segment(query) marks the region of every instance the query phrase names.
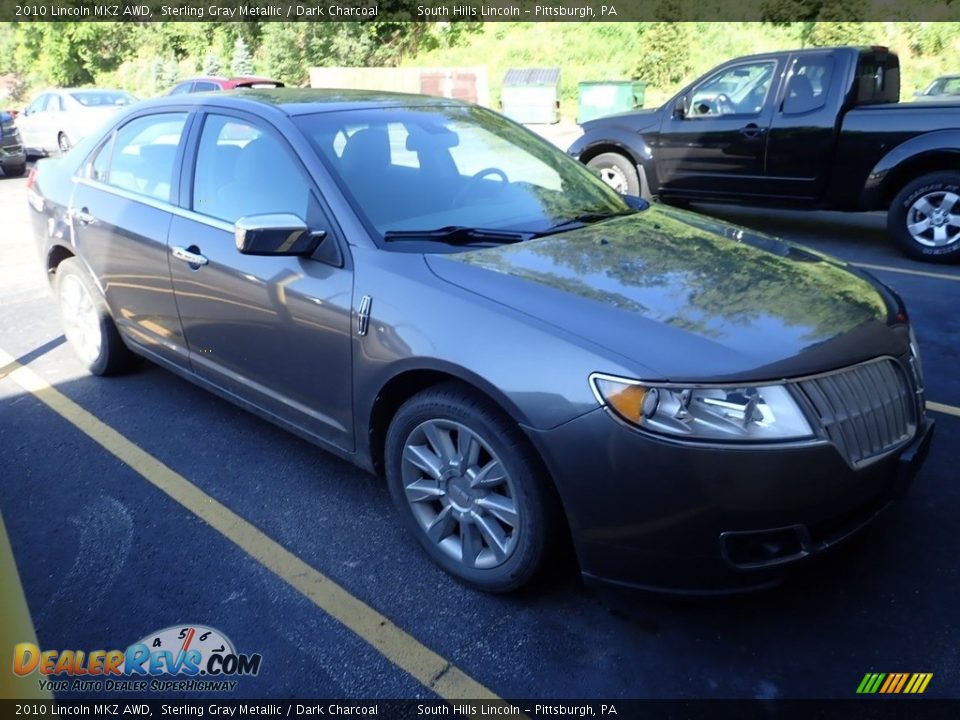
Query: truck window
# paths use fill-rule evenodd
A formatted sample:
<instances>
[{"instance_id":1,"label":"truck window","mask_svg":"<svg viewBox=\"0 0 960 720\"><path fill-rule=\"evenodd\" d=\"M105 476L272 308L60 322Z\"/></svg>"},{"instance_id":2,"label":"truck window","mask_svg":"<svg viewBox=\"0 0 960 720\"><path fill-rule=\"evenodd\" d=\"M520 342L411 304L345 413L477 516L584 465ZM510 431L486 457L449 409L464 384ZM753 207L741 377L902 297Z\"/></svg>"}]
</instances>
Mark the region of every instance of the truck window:
<instances>
[{"instance_id":1,"label":"truck window","mask_svg":"<svg viewBox=\"0 0 960 720\"><path fill-rule=\"evenodd\" d=\"M786 88L783 104L783 113L787 115L807 113L822 108L825 104L833 73L833 58L827 54L800 56L794 61Z\"/></svg>"},{"instance_id":2,"label":"truck window","mask_svg":"<svg viewBox=\"0 0 960 720\"><path fill-rule=\"evenodd\" d=\"M762 61L735 65L720 71L705 80L690 93L690 110L687 117L692 119L733 115L758 116L763 108L766 97L769 90L776 66L775 61Z\"/></svg>"},{"instance_id":3,"label":"truck window","mask_svg":"<svg viewBox=\"0 0 960 720\"><path fill-rule=\"evenodd\" d=\"M888 53L865 53L860 56L857 68L857 80L856 85L857 95L855 104L860 105L899 102L900 88L900 79L899 62L896 55Z\"/></svg>"}]
</instances>

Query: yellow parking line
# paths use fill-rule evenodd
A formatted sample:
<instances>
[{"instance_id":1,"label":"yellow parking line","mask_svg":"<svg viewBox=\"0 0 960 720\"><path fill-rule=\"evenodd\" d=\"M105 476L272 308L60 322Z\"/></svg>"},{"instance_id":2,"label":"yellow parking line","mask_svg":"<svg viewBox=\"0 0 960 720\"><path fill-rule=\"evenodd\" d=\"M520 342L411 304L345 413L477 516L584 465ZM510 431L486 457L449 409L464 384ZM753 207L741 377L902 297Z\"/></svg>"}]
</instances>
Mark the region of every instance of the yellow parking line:
<instances>
[{"instance_id":1,"label":"yellow parking line","mask_svg":"<svg viewBox=\"0 0 960 720\"><path fill-rule=\"evenodd\" d=\"M442 698L449 700L470 699L503 702L497 695L407 633L381 614L315 569L251 524L57 390L37 374L0 349L0 366L8 370L7 377L47 406L174 500L207 523L328 614L372 646L391 662Z\"/></svg>"},{"instance_id":2,"label":"yellow parking line","mask_svg":"<svg viewBox=\"0 0 960 720\"><path fill-rule=\"evenodd\" d=\"M13 648L16 644L26 642L37 643L36 634L5 529L2 516L0 514L0 577L3 581L0 585L0 615L5 619L0 625L0 649ZM53 695L48 691L42 691L34 678L21 678L10 672L0 672L0 699L26 699L51 700Z\"/></svg>"},{"instance_id":3,"label":"yellow parking line","mask_svg":"<svg viewBox=\"0 0 960 720\"><path fill-rule=\"evenodd\" d=\"M930 401L926 401L926 406L928 410L960 417L960 407L953 406Z\"/></svg>"},{"instance_id":4,"label":"yellow parking line","mask_svg":"<svg viewBox=\"0 0 960 720\"><path fill-rule=\"evenodd\" d=\"M854 262L852 266L873 270L899 273L960 282L960 275L955 275L902 268Z\"/></svg>"}]
</instances>

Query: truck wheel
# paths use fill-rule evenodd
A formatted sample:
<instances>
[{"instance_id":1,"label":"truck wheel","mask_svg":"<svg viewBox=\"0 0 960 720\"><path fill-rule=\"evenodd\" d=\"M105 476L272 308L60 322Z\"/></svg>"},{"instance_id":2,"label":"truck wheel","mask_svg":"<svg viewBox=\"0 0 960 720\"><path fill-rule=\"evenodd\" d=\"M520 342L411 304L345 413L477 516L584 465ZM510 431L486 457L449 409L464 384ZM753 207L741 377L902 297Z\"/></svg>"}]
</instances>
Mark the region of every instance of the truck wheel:
<instances>
[{"instance_id":1,"label":"truck wheel","mask_svg":"<svg viewBox=\"0 0 960 720\"><path fill-rule=\"evenodd\" d=\"M602 180L619 193L623 195L639 196L641 188L637 170L630 159L618 153L609 152L600 154L592 158L586 163L586 166L598 171Z\"/></svg>"},{"instance_id":2,"label":"truck wheel","mask_svg":"<svg viewBox=\"0 0 960 720\"><path fill-rule=\"evenodd\" d=\"M936 262L948 262L960 259L960 173L948 171L927 174L907 184L895 198L888 211L888 232L898 243L905 253L918 259Z\"/></svg>"}]
</instances>

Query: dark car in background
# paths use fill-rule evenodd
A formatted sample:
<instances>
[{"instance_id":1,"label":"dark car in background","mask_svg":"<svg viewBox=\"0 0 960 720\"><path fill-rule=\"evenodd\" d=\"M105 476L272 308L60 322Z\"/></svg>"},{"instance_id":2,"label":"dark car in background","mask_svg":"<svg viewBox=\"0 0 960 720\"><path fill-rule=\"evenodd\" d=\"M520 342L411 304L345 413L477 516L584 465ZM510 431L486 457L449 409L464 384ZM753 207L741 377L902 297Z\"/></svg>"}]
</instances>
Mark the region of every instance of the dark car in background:
<instances>
[{"instance_id":1,"label":"dark car in background","mask_svg":"<svg viewBox=\"0 0 960 720\"><path fill-rule=\"evenodd\" d=\"M8 112L0 112L0 165L5 176L22 176L26 171L26 160L25 150L13 114Z\"/></svg>"},{"instance_id":2,"label":"dark car in background","mask_svg":"<svg viewBox=\"0 0 960 720\"><path fill-rule=\"evenodd\" d=\"M656 197L667 203L709 202L788 208L887 212L888 233L907 254L926 261L960 261L960 105L936 98L927 103L899 103L900 87L899 59L883 47L857 48L846 47L766 53L729 60L685 87L659 109L624 113L583 123L583 133L568 152L599 172L617 191Z\"/></svg>"},{"instance_id":3,"label":"dark car in background","mask_svg":"<svg viewBox=\"0 0 960 720\"><path fill-rule=\"evenodd\" d=\"M357 91L270 90L233 94L169 97L140 104L61 158L41 161L27 184L32 223L71 346L93 374L119 373L139 354L367 469L384 475L402 520L432 559L465 583L495 592L526 584L571 536L583 574L612 583L689 592L751 588L775 582L785 568L825 550L859 530L905 490L929 446L933 422L926 418L919 355L905 308L895 293L868 275L811 251L683 211L620 196L577 162L522 127L486 109L448 99Z\"/></svg>"},{"instance_id":4,"label":"dark car in background","mask_svg":"<svg viewBox=\"0 0 960 720\"><path fill-rule=\"evenodd\" d=\"M219 76L202 76L183 80L173 86L167 94L172 95L203 92L220 91L245 88L279 88L284 87L284 83L269 78L254 76L237 76L228 78Z\"/></svg>"}]
</instances>

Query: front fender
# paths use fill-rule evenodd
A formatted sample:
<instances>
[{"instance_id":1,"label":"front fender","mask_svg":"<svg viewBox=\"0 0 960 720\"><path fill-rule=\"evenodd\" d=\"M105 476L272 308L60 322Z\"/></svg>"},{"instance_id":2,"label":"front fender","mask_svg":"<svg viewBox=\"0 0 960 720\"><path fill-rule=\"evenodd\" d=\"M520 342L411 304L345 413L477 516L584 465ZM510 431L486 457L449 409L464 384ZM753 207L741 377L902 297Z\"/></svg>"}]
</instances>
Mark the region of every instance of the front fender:
<instances>
[{"instance_id":1,"label":"front fender","mask_svg":"<svg viewBox=\"0 0 960 720\"><path fill-rule=\"evenodd\" d=\"M921 163L938 155L949 154L960 157L960 130L951 129L929 132L912 138L891 149L870 171L859 199L860 207L865 210L885 209L884 199L889 196L890 184L905 181L903 175L913 163Z\"/></svg>"}]
</instances>

